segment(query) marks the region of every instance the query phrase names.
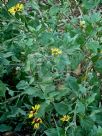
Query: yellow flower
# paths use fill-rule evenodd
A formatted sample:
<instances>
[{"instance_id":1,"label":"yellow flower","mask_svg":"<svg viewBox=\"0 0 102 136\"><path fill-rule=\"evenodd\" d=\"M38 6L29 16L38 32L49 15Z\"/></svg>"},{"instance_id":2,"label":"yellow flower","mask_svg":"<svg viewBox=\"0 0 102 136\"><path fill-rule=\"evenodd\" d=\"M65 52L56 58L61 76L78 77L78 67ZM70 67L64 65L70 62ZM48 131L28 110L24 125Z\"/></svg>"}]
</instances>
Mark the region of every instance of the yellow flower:
<instances>
[{"instance_id":1,"label":"yellow flower","mask_svg":"<svg viewBox=\"0 0 102 136\"><path fill-rule=\"evenodd\" d=\"M86 28L86 24L85 21L80 21L80 27L82 28Z\"/></svg>"},{"instance_id":2,"label":"yellow flower","mask_svg":"<svg viewBox=\"0 0 102 136\"><path fill-rule=\"evenodd\" d=\"M69 121L71 117L68 115L64 115L60 120L64 122L65 122Z\"/></svg>"},{"instance_id":3,"label":"yellow flower","mask_svg":"<svg viewBox=\"0 0 102 136\"><path fill-rule=\"evenodd\" d=\"M19 4L15 4L17 5L15 6L17 11L21 11L23 8L24 7L23 4L17 3Z\"/></svg>"},{"instance_id":4,"label":"yellow flower","mask_svg":"<svg viewBox=\"0 0 102 136\"><path fill-rule=\"evenodd\" d=\"M34 123L34 129L38 129L40 125L41 123L42 125L42 119L40 118L34 118L32 122L33 125Z\"/></svg>"},{"instance_id":5,"label":"yellow flower","mask_svg":"<svg viewBox=\"0 0 102 136\"><path fill-rule=\"evenodd\" d=\"M40 105L38 104L34 105L36 106L32 106L33 111L36 111L34 110L38 111L40 107Z\"/></svg>"},{"instance_id":6,"label":"yellow flower","mask_svg":"<svg viewBox=\"0 0 102 136\"><path fill-rule=\"evenodd\" d=\"M30 113L28 115L29 118L32 118L34 114L33 110L32 112L31 110Z\"/></svg>"},{"instance_id":7,"label":"yellow flower","mask_svg":"<svg viewBox=\"0 0 102 136\"><path fill-rule=\"evenodd\" d=\"M16 12L16 8L14 7L16 6L12 7L8 10L11 14L15 14Z\"/></svg>"},{"instance_id":8,"label":"yellow flower","mask_svg":"<svg viewBox=\"0 0 102 136\"><path fill-rule=\"evenodd\" d=\"M34 129L38 129L39 127L39 123L35 123L37 124L34 124Z\"/></svg>"},{"instance_id":9,"label":"yellow flower","mask_svg":"<svg viewBox=\"0 0 102 136\"><path fill-rule=\"evenodd\" d=\"M62 51L60 49L56 48L52 48L51 50L51 54L55 56L62 54Z\"/></svg>"},{"instance_id":10,"label":"yellow flower","mask_svg":"<svg viewBox=\"0 0 102 136\"><path fill-rule=\"evenodd\" d=\"M40 109L40 105L38 104L34 105L36 106L32 106L32 110L29 112L28 117L28 118L32 118L36 113L37 115L38 110Z\"/></svg>"},{"instance_id":11,"label":"yellow flower","mask_svg":"<svg viewBox=\"0 0 102 136\"><path fill-rule=\"evenodd\" d=\"M15 14L17 12L22 10L24 6L22 5L24 4L19 3L9 9L8 10L11 14Z\"/></svg>"}]
</instances>

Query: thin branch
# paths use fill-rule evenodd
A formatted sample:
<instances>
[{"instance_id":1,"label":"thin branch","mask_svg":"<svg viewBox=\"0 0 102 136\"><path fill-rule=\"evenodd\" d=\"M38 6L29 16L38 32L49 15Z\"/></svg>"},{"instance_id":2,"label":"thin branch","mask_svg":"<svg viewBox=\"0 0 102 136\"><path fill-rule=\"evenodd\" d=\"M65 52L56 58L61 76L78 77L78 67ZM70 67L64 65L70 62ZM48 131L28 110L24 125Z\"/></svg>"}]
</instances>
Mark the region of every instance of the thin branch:
<instances>
[{"instance_id":1,"label":"thin branch","mask_svg":"<svg viewBox=\"0 0 102 136\"><path fill-rule=\"evenodd\" d=\"M5 104L21 96L25 93L24 92L22 93L21 93L13 97L8 99L5 101L1 103L0 104L0 105Z\"/></svg>"},{"instance_id":2,"label":"thin branch","mask_svg":"<svg viewBox=\"0 0 102 136\"><path fill-rule=\"evenodd\" d=\"M77 0L74 0L76 4L76 6L77 6L81 16L82 18L83 14L83 13L81 9Z\"/></svg>"}]
</instances>

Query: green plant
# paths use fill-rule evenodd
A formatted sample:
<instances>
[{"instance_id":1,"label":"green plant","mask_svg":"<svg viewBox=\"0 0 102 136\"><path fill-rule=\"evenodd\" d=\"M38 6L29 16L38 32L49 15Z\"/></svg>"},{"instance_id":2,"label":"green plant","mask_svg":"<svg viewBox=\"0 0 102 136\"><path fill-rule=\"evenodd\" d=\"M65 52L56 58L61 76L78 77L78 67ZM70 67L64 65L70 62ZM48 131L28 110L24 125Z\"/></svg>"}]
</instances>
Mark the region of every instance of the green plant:
<instances>
[{"instance_id":1,"label":"green plant","mask_svg":"<svg viewBox=\"0 0 102 136\"><path fill-rule=\"evenodd\" d=\"M101 105L101 94L102 86L101 88L102 64L102 20L100 12L96 10L100 1L95 1L93 6L87 6L89 1L82 1L83 6L79 5L79 1L75 1L72 9L72 4L70 0L66 0L56 1L52 0L44 1L31 0L24 4L24 10L15 12L13 15L9 13L9 9L17 4L17 1L12 0L5 5L0 1L0 125L0 132L11 131L18 132L27 129L33 135L62 136L102 136L102 125L101 118L102 114ZM73 15L73 9L78 7L79 16ZM40 105L39 111L31 107L37 104ZM34 123L39 123L35 126L34 128ZM29 117L29 112L31 116ZM40 129L33 129L38 128Z\"/></svg>"}]
</instances>

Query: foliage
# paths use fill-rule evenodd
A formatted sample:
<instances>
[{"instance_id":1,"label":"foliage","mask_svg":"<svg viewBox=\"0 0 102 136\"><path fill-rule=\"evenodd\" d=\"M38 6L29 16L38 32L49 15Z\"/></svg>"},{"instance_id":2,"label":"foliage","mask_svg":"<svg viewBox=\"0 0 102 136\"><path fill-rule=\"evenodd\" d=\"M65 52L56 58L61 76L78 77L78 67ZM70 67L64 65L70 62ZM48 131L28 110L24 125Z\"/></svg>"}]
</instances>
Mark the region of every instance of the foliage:
<instances>
[{"instance_id":1,"label":"foliage","mask_svg":"<svg viewBox=\"0 0 102 136\"><path fill-rule=\"evenodd\" d=\"M90 1L85 0L79 1L75 0L73 5L72 1L66 0L55 1L55 0L42 1L32 0L24 4L24 9L19 11L12 15L7 11L19 2L11 0L5 5L0 1L0 125L0 132L10 131L19 132L25 129L29 130L32 135L63 136L102 136L102 123L101 119L102 115L101 96L102 90L101 84L102 72L102 17L100 12L97 8L101 2L100 0ZM37 104L41 105L40 106L39 110L33 107L33 111L31 107ZM34 129L33 123L39 123L34 127L40 129ZM77 9L78 16L74 13L74 9ZM29 118L29 114L31 114L31 118Z\"/></svg>"}]
</instances>

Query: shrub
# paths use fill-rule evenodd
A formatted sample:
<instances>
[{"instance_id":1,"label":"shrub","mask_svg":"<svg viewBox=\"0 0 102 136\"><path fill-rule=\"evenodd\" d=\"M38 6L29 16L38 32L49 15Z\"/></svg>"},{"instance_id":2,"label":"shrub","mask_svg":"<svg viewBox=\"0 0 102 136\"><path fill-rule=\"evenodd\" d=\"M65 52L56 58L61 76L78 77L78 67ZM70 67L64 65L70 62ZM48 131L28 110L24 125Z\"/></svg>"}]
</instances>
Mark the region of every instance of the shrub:
<instances>
[{"instance_id":1,"label":"shrub","mask_svg":"<svg viewBox=\"0 0 102 136\"><path fill-rule=\"evenodd\" d=\"M80 3L75 0L74 2L66 0L56 1L51 0L45 1L30 1L26 3L20 3L12 0L5 5L0 1L0 125L0 132L12 131L17 132L27 132L33 135L62 136L102 136L102 123L101 118L102 114L101 99L101 94L102 86L101 88L102 65L102 20L100 10L97 8L101 1L87 1L85 0Z\"/></svg>"}]
</instances>

